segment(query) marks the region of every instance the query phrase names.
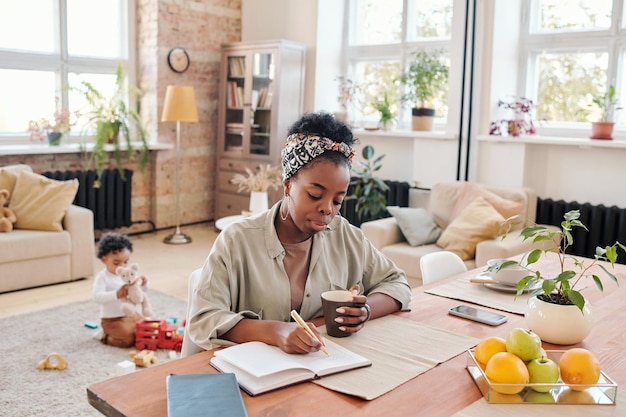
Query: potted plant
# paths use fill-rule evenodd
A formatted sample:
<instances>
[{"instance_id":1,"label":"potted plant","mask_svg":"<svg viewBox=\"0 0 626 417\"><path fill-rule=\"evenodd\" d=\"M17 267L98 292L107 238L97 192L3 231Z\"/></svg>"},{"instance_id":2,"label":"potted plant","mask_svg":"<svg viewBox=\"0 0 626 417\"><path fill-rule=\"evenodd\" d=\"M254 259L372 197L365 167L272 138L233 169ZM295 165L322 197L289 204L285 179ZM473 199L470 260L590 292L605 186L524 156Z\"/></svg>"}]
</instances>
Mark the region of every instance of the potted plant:
<instances>
[{"instance_id":1,"label":"potted plant","mask_svg":"<svg viewBox=\"0 0 626 417\"><path fill-rule=\"evenodd\" d=\"M435 50L419 50L413 53L409 65L407 72L401 76L401 83L409 89L400 99L404 102L411 102L415 105L412 109L412 130L432 130L432 126L436 109L430 107L432 99L447 88L448 82L449 68L444 59L444 51L439 49Z\"/></svg>"},{"instance_id":2,"label":"potted plant","mask_svg":"<svg viewBox=\"0 0 626 417\"><path fill-rule=\"evenodd\" d=\"M29 130L31 140L44 140L44 136L47 137L49 144L54 146L60 144L63 135L69 133L72 127L76 124L76 120L79 115L76 111L73 116L67 108L59 108L59 98L55 96L55 107L56 109L53 115L53 119L44 118L29 121L28 132Z\"/></svg>"},{"instance_id":3,"label":"potted plant","mask_svg":"<svg viewBox=\"0 0 626 417\"><path fill-rule=\"evenodd\" d=\"M88 104L89 108L84 114L87 120L85 130L95 131L94 142L94 147L88 162L88 167L95 166L99 179L103 170L109 166L109 155L104 145L112 144L116 165L122 178L125 179L122 163L122 152L127 151L127 160L133 160L135 156L131 140L131 130L135 128L140 137L141 145L139 149L138 165L140 170L144 170L149 161L149 152L145 130L141 122L138 109L131 108L126 101L130 96L141 96L141 90L134 86L126 87L122 64L120 63L116 66L115 87L112 96L107 96L87 81L83 81L79 87L73 88L84 96ZM123 138L124 150L119 139L120 132Z\"/></svg>"},{"instance_id":4,"label":"potted plant","mask_svg":"<svg viewBox=\"0 0 626 417\"><path fill-rule=\"evenodd\" d=\"M391 130L392 126L395 121L396 117L392 109L392 107L389 101L388 95L385 91L383 99L378 99L373 103L373 107L380 113L380 117L379 122L383 130Z\"/></svg>"},{"instance_id":5,"label":"potted plant","mask_svg":"<svg viewBox=\"0 0 626 417\"><path fill-rule=\"evenodd\" d=\"M340 110L334 113L335 117L339 120L346 122L348 121L348 114L349 106L355 99L360 90L360 86L354 81L344 76L338 76L334 79L338 82L338 94L337 99L340 109Z\"/></svg>"},{"instance_id":6,"label":"potted plant","mask_svg":"<svg viewBox=\"0 0 626 417\"><path fill-rule=\"evenodd\" d=\"M542 225L527 226L520 232L524 240L531 239L535 242L550 242L554 244L544 249L536 249L524 255L520 262L508 260L492 265L488 270L493 271L515 265L523 266L530 273L517 283L517 296L529 290L530 297L526 314L526 322L530 329L539 335L542 340L556 344L573 344L582 340L591 332L592 312L590 304L578 290L589 277L602 292L604 288L601 278L594 271L598 266L613 282L618 283L617 278L601 261L610 262L612 267L618 259L618 248L626 252L626 246L619 242L605 247L597 247L593 260L588 262L567 254L567 250L574 242L572 230L577 227L588 231L587 227L579 220L580 210L572 210L564 214L560 231L554 231ZM557 252L561 269L556 276L548 277L538 270L533 270L532 266L547 252Z\"/></svg>"},{"instance_id":7,"label":"potted plant","mask_svg":"<svg viewBox=\"0 0 626 417\"><path fill-rule=\"evenodd\" d=\"M380 217L379 214L384 213L386 209L387 203L386 192L390 189L383 181L375 176L375 172L381 169L382 165L381 161L385 156L384 154L374 159L374 148L370 145L363 147L362 154L363 160L358 161L359 167L353 167L353 171L355 178L349 183L355 189L351 194L346 197L344 201L356 200L355 211L360 222L374 220Z\"/></svg>"},{"instance_id":8,"label":"potted plant","mask_svg":"<svg viewBox=\"0 0 626 417\"><path fill-rule=\"evenodd\" d=\"M282 172L280 166L273 166L266 164L257 166L256 173L248 168L245 169L247 175L237 174L229 181L233 184L238 185L238 192L246 191L250 193L250 200L249 209L252 215L268 209L268 191L272 189L278 189L282 183Z\"/></svg>"},{"instance_id":9,"label":"potted plant","mask_svg":"<svg viewBox=\"0 0 626 417\"><path fill-rule=\"evenodd\" d=\"M614 117L615 111L621 109L621 107L616 107L618 100L615 96L616 93L613 84L608 89L605 94L593 98L592 100L595 105L599 108L600 112L599 120L592 122L592 130L591 139L612 139L612 135L614 126Z\"/></svg>"},{"instance_id":10,"label":"potted plant","mask_svg":"<svg viewBox=\"0 0 626 417\"><path fill-rule=\"evenodd\" d=\"M524 97L512 97L511 99L498 101L498 107L506 110L510 110L514 113L512 118L506 118L493 121L490 126L490 135L501 135L506 132L509 136L517 137L521 134L532 135L536 133L536 128L533 119L533 112L536 106L532 100Z\"/></svg>"}]
</instances>

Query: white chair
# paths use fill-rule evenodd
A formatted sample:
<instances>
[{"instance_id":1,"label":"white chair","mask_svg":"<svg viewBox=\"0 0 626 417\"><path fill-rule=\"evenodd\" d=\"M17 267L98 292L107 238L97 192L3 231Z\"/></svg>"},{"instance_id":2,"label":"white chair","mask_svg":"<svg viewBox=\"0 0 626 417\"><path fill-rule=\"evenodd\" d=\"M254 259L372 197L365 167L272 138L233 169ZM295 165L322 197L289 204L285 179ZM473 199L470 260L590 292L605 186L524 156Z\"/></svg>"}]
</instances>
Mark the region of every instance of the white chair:
<instances>
[{"instance_id":1,"label":"white chair","mask_svg":"<svg viewBox=\"0 0 626 417\"><path fill-rule=\"evenodd\" d=\"M189 278L188 289L187 309L187 313L186 317L189 322L190 313L189 309L192 296L195 289L198 285L201 277L202 267L193 271ZM183 342L181 352L181 357L186 357L205 350L194 343L190 338L188 334L187 328L186 327L184 334Z\"/></svg>"},{"instance_id":2,"label":"white chair","mask_svg":"<svg viewBox=\"0 0 626 417\"><path fill-rule=\"evenodd\" d=\"M423 255L420 259L420 265L422 280L424 285L467 271L467 267L461 258L453 252L447 251L438 251Z\"/></svg>"}]
</instances>

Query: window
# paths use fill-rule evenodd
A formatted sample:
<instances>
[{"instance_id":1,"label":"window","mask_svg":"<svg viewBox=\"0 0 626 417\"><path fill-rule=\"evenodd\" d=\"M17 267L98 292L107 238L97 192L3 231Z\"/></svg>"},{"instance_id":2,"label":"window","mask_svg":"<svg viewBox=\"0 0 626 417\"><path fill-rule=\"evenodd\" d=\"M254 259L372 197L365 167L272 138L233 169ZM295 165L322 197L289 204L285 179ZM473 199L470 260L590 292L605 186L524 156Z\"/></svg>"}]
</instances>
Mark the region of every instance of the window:
<instances>
[{"instance_id":1,"label":"window","mask_svg":"<svg viewBox=\"0 0 626 417\"><path fill-rule=\"evenodd\" d=\"M0 143L29 143L28 122L34 119L51 118L55 110L55 98L59 98L59 105L73 112L79 110L83 103L68 87L76 84L81 80L87 80L102 87L104 91L109 83L113 87L116 65L121 62L132 83L134 62L131 55L130 35L134 29L134 0L21 0L3 2L0 18L0 107ZM80 134L81 128L80 124L71 131L76 135Z\"/></svg>"},{"instance_id":2,"label":"window","mask_svg":"<svg viewBox=\"0 0 626 417\"><path fill-rule=\"evenodd\" d=\"M602 96L612 84L621 95L620 103L626 102L622 64L626 50L626 30L622 23L623 19L614 12L623 9L625 0L535 0L523 2L526 9L522 15L520 50L527 69L519 83L526 95L537 102L536 116L546 119L545 125L550 128L570 127L588 130L588 123L599 119L599 109L592 104L594 97ZM618 111L615 122L626 125L626 114Z\"/></svg>"},{"instance_id":3,"label":"window","mask_svg":"<svg viewBox=\"0 0 626 417\"><path fill-rule=\"evenodd\" d=\"M453 41L452 35L453 4L461 2L449 0L349 0L348 5L348 35L345 58L348 78L357 82L360 87L358 96L352 103L352 117L358 126L359 121L369 124L377 122L379 116L373 105L376 101L383 100L386 93L401 126L409 126L412 103L402 103L403 87L399 81L404 72L411 54L418 49L442 49L449 52ZM439 127L445 127L448 116L447 94L443 93L434 103ZM455 40L462 44L463 38Z\"/></svg>"}]
</instances>

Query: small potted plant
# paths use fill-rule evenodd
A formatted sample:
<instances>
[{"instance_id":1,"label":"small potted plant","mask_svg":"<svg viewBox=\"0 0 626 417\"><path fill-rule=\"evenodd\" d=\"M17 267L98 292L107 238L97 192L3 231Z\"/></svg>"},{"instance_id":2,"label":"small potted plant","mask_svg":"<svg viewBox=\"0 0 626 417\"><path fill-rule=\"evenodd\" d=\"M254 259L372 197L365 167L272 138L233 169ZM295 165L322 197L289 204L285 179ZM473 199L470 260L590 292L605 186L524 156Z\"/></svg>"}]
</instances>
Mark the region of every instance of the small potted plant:
<instances>
[{"instance_id":1,"label":"small potted plant","mask_svg":"<svg viewBox=\"0 0 626 417\"><path fill-rule=\"evenodd\" d=\"M356 200L355 211L360 222L378 219L386 209L387 203L386 192L390 189L383 181L375 176L375 172L382 168L382 160L385 156L384 154L374 159L374 148L370 145L363 147L362 154L363 160L358 160L358 167L353 167L353 173L355 177L350 184L354 191L346 197L344 201Z\"/></svg>"},{"instance_id":2,"label":"small potted plant","mask_svg":"<svg viewBox=\"0 0 626 417\"><path fill-rule=\"evenodd\" d=\"M490 135L502 135L505 133L511 136L516 137L522 134L527 135L531 135L536 134L536 127L532 117L536 106L532 100L524 97L511 97L507 99L498 101L498 107L505 110L509 110L513 112L512 118L505 118L492 121L490 127Z\"/></svg>"},{"instance_id":3,"label":"small potted plant","mask_svg":"<svg viewBox=\"0 0 626 417\"><path fill-rule=\"evenodd\" d=\"M132 145L131 136L131 129L135 128L139 136L141 143L138 160L139 169L143 171L149 161L149 152L145 130L141 122L139 111L130 107L126 101L130 96L139 96L143 93L135 86L126 87L122 64L120 63L116 66L115 81L115 88L112 96L107 96L87 81L83 81L79 87L71 88L84 96L89 107L84 114L87 121L84 131L95 131L93 150L87 166L95 166L99 179L103 170L109 166L109 156L104 145L112 144L116 164L121 176L125 178L122 164L122 151L127 150L127 160L133 160L135 156ZM123 149L118 139L121 132L125 149Z\"/></svg>"},{"instance_id":4,"label":"small potted plant","mask_svg":"<svg viewBox=\"0 0 626 417\"><path fill-rule=\"evenodd\" d=\"M250 200L249 211L253 214L266 210L268 207L268 191L272 189L278 189L282 183L282 171L280 167L267 164L257 166L256 172L246 168L245 170L247 175L237 174L230 180L231 184L238 185L238 192L250 192Z\"/></svg>"},{"instance_id":5,"label":"small potted plant","mask_svg":"<svg viewBox=\"0 0 626 417\"><path fill-rule=\"evenodd\" d=\"M28 132L29 130L31 140L44 140L44 136L47 137L49 144L54 146L60 144L63 135L69 133L72 127L76 124L76 120L79 116L78 112L72 113L66 108L59 108L59 98L55 96L55 107L56 109L53 115L53 119L44 118L29 121Z\"/></svg>"},{"instance_id":6,"label":"small potted plant","mask_svg":"<svg viewBox=\"0 0 626 417\"><path fill-rule=\"evenodd\" d=\"M385 91L383 99L378 99L373 103L373 107L380 113L380 117L379 122L382 129L386 131L391 130L396 119L395 112L393 111L391 103L389 101L388 95Z\"/></svg>"},{"instance_id":7,"label":"small potted plant","mask_svg":"<svg viewBox=\"0 0 626 417\"><path fill-rule=\"evenodd\" d=\"M545 249L536 249L524 255L520 262L509 260L490 266L487 270L492 271L516 265L526 268L529 273L517 283L517 295L530 290L530 295L526 315L526 321L530 329L539 335L542 340L556 344L573 344L582 340L591 332L592 320L592 312L590 304L578 290L587 278L591 278L600 291L604 289L602 281L595 271L599 267L613 282L618 283L617 278L601 261L609 262L612 267L617 260L619 249L626 252L626 246L619 242L605 247L597 247L593 260L588 262L567 254L567 250L574 242L572 230L577 227L588 231L587 227L579 220L580 210L572 210L564 214L560 231L554 231L543 225L526 226L520 233L524 240L531 239L535 242L552 242L553 244ZM547 252L557 252L560 270L556 276L548 277L540 271L531 268ZM571 265L571 269L565 268Z\"/></svg>"},{"instance_id":8,"label":"small potted plant","mask_svg":"<svg viewBox=\"0 0 626 417\"><path fill-rule=\"evenodd\" d=\"M439 49L434 50L419 50L413 53L408 69L401 77L400 81L408 89L401 98L402 102L409 102L413 103L412 114L412 130L432 130L433 121L435 114L435 109L431 107L433 99L439 94L446 90L448 84L449 68L444 59L444 51Z\"/></svg>"},{"instance_id":9,"label":"small potted plant","mask_svg":"<svg viewBox=\"0 0 626 417\"><path fill-rule=\"evenodd\" d=\"M355 99L360 90L360 86L354 81L344 76L337 76L334 80L338 82L338 90L337 101L341 110L334 113L336 118L344 122L348 122L348 116L349 106Z\"/></svg>"},{"instance_id":10,"label":"small potted plant","mask_svg":"<svg viewBox=\"0 0 626 417\"><path fill-rule=\"evenodd\" d=\"M599 120L592 122L592 130L591 139L601 139L610 140L612 137L614 126L614 119L615 111L619 110L622 108L617 106L618 100L615 96L616 93L615 88L612 84L608 89L604 95L593 97L592 102L600 111Z\"/></svg>"}]
</instances>

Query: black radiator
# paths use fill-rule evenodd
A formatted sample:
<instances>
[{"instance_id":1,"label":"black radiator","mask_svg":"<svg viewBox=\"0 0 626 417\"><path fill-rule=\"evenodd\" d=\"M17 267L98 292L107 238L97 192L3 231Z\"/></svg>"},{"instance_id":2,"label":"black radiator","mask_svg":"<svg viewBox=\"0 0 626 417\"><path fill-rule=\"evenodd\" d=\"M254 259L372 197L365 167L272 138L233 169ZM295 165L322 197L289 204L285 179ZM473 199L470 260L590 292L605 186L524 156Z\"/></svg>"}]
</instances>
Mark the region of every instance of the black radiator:
<instances>
[{"instance_id":1,"label":"black radiator","mask_svg":"<svg viewBox=\"0 0 626 417\"><path fill-rule=\"evenodd\" d=\"M46 177L57 180L65 180L78 179L79 187L73 204L90 209L94 214L94 229L98 230L128 227L132 224L131 215L132 177L133 171L125 169L125 182L117 170L105 170L102 174L100 187L95 188L94 183L97 176L96 171L50 171L42 173Z\"/></svg>"},{"instance_id":2,"label":"black radiator","mask_svg":"<svg viewBox=\"0 0 626 417\"><path fill-rule=\"evenodd\" d=\"M409 191L411 187L408 182L390 181L385 179L385 183L390 189L386 192L387 204L389 206L396 206L407 207L409 203ZM350 223L356 226L360 226L364 221L376 220L373 218L359 219L355 211L356 201L352 200L349 200L344 202L340 211L341 215L347 219ZM385 210L383 213L379 213L378 218L388 217L391 215ZM347 192L347 195L351 195L354 191L355 186L350 185Z\"/></svg>"},{"instance_id":3,"label":"black radiator","mask_svg":"<svg viewBox=\"0 0 626 417\"><path fill-rule=\"evenodd\" d=\"M581 228L574 228L573 232L574 244L568 248L568 254L593 258L597 246L605 247L619 241L626 244L626 209L615 206L593 205L589 203L566 202L562 200L543 199L539 198L537 206L536 223L553 225L560 227L564 214L571 210L580 210L580 221L588 228L589 232ZM618 259L619 263L626 264L626 256L620 252Z\"/></svg>"}]
</instances>

